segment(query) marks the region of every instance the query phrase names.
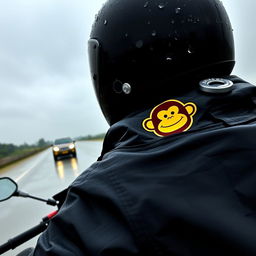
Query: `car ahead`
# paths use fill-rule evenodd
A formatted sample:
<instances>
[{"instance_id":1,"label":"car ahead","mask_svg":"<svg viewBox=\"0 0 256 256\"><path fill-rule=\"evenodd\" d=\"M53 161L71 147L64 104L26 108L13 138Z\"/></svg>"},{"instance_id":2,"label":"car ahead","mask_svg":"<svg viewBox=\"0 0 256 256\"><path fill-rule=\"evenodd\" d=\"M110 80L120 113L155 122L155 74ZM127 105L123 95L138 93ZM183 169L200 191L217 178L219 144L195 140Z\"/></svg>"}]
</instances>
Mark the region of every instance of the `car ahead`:
<instances>
[{"instance_id":1,"label":"car ahead","mask_svg":"<svg viewBox=\"0 0 256 256\"><path fill-rule=\"evenodd\" d=\"M52 146L53 154L55 162L58 158L60 156L67 156L76 157L76 152L75 141L68 137L64 138L57 139L55 140L53 145Z\"/></svg>"}]
</instances>

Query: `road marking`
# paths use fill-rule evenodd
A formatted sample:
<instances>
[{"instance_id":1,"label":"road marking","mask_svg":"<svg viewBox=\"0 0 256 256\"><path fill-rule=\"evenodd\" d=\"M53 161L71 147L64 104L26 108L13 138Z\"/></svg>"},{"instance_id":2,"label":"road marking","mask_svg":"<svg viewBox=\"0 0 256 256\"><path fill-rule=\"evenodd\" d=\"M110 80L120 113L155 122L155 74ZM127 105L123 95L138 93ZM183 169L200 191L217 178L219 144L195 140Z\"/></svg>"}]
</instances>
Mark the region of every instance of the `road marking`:
<instances>
[{"instance_id":1,"label":"road marking","mask_svg":"<svg viewBox=\"0 0 256 256\"><path fill-rule=\"evenodd\" d=\"M36 167L39 163L40 162L42 161L46 154L47 152L48 154L47 150L43 155L42 153L42 157L37 160L39 161L36 161L34 165L33 165L24 172L19 176L15 179L15 183L16 181L17 183L22 179Z\"/></svg>"}]
</instances>

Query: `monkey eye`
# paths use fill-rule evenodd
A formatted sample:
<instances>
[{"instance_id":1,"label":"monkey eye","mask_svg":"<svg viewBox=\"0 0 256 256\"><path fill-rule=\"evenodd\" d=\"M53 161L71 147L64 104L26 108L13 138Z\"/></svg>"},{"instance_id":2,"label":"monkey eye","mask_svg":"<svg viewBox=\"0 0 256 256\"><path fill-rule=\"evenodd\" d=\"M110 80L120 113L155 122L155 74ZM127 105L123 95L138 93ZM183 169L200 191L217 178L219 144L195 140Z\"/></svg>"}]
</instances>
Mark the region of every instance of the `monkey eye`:
<instances>
[{"instance_id":1,"label":"monkey eye","mask_svg":"<svg viewBox=\"0 0 256 256\"><path fill-rule=\"evenodd\" d=\"M164 117L165 118L167 118L169 116L165 114Z\"/></svg>"},{"instance_id":2,"label":"monkey eye","mask_svg":"<svg viewBox=\"0 0 256 256\"><path fill-rule=\"evenodd\" d=\"M174 115L176 113L173 111L172 110L171 115Z\"/></svg>"}]
</instances>

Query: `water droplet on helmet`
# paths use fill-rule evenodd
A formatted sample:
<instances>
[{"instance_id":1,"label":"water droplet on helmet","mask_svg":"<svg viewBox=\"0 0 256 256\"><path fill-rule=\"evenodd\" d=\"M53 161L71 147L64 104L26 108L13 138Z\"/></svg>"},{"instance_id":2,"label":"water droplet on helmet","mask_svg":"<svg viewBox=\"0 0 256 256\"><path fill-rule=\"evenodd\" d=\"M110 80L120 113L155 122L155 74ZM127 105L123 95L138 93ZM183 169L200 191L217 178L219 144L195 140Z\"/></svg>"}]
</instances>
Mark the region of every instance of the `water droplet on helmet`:
<instances>
[{"instance_id":1,"label":"water droplet on helmet","mask_svg":"<svg viewBox=\"0 0 256 256\"><path fill-rule=\"evenodd\" d=\"M194 51L191 45L189 45L188 50L187 49L188 54L192 54Z\"/></svg>"},{"instance_id":2,"label":"water droplet on helmet","mask_svg":"<svg viewBox=\"0 0 256 256\"><path fill-rule=\"evenodd\" d=\"M159 9L163 9L165 6L165 4L163 3L161 3L158 5Z\"/></svg>"},{"instance_id":3,"label":"water droplet on helmet","mask_svg":"<svg viewBox=\"0 0 256 256\"><path fill-rule=\"evenodd\" d=\"M175 30L173 36L174 34L174 40L177 41L178 41L180 36L177 30Z\"/></svg>"},{"instance_id":4,"label":"water droplet on helmet","mask_svg":"<svg viewBox=\"0 0 256 256\"><path fill-rule=\"evenodd\" d=\"M171 57L167 57L166 60L168 61L172 61L172 58Z\"/></svg>"},{"instance_id":5,"label":"water droplet on helmet","mask_svg":"<svg viewBox=\"0 0 256 256\"><path fill-rule=\"evenodd\" d=\"M171 24L174 24L175 22L175 20L173 18L171 21Z\"/></svg>"},{"instance_id":6,"label":"water droplet on helmet","mask_svg":"<svg viewBox=\"0 0 256 256\"><path fill-rule=\"evenodd\" d=\"M104 20L104 25L107 25L108 21L106 20Z\"/></svg>"},{"instance_id":7,"label":"water droplet on helmet","mask_svg":"<svg viewBox=\"0 0 256 256\"><path fill-rule=\"evenodd\" d=\"M157 34L155 30L154 31L153 30L151 34L153 37L156 36L156 34Z\"/></svg>"},{"instance_id":8,"label":"water droplet on helmet","mask_svg":"<svg viewBox=\"0 0 256 256\"><path fill-rule=\"evenodd\" d=\"M176 15L177 14L180 14L181 12L181 8L179 7L178 6L175 10Z\"/></svg>"},{"instance_id":9,"label":"water droplet on helmet","mask_svg":"<svg viewBox=\"0 0 256 256\"><path fill-rule=\"evenodd\" d=\"M95 18L96 23L99 19L99 17L96 13Z\"/></svg>"},{"instance_id":10,"label":"water droplet on helmet","mask_svg":"<svg viewBox=\"0 0 256 256\"><path fill-rule=\"evenodd\" d=\"M138 48L142 48L143 44L144 44L142 40L140 40L136 42L136 47Z\"/></svg>"},{"instance_id":11,"label":"water droplet on helmet","mask_svg":"<svg viewBox=\"0 0 256 256\"><path fill-rule=\"evenodd\" d=\"M149 4L148 0L146 3L145 1L144 8L147 8Z\"/></svg>"}]
</instances>

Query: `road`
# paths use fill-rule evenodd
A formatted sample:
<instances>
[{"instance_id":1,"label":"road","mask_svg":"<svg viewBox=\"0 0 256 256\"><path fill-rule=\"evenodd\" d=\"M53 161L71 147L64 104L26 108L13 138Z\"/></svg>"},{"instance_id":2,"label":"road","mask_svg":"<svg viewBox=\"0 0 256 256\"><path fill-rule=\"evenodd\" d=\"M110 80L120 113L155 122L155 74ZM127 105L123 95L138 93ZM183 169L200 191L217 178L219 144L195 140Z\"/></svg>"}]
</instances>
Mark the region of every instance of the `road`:
<instances>
[{"instance_id":1,"label":"road","mask_svg":"<svg viewBox=\"0 0 256 256\"><path fill-rule=\"evenodd\" d=\"M20 162L0 170L0 177L8 176L15 180L19 186L19 190L26 192L32 195L49 199L51 196L64 189L81 173L94 162L95 162L100 154L102 145L102 141L90 141L86 142L77 142L77 159L73 158L61 159L55 163L50 148L36 155L26 159ZM0 203L0 244L4 243L9 239L39 223L42 217L55 210L55 208L44 204L44 203L30 199L24 198L16 198L14 197L6 201ZM37 238L35 238L15 250L2 254L5 256L14 256L22 250L28 247L32 247L35 245Z\"/></svg>"}]
</instances>

